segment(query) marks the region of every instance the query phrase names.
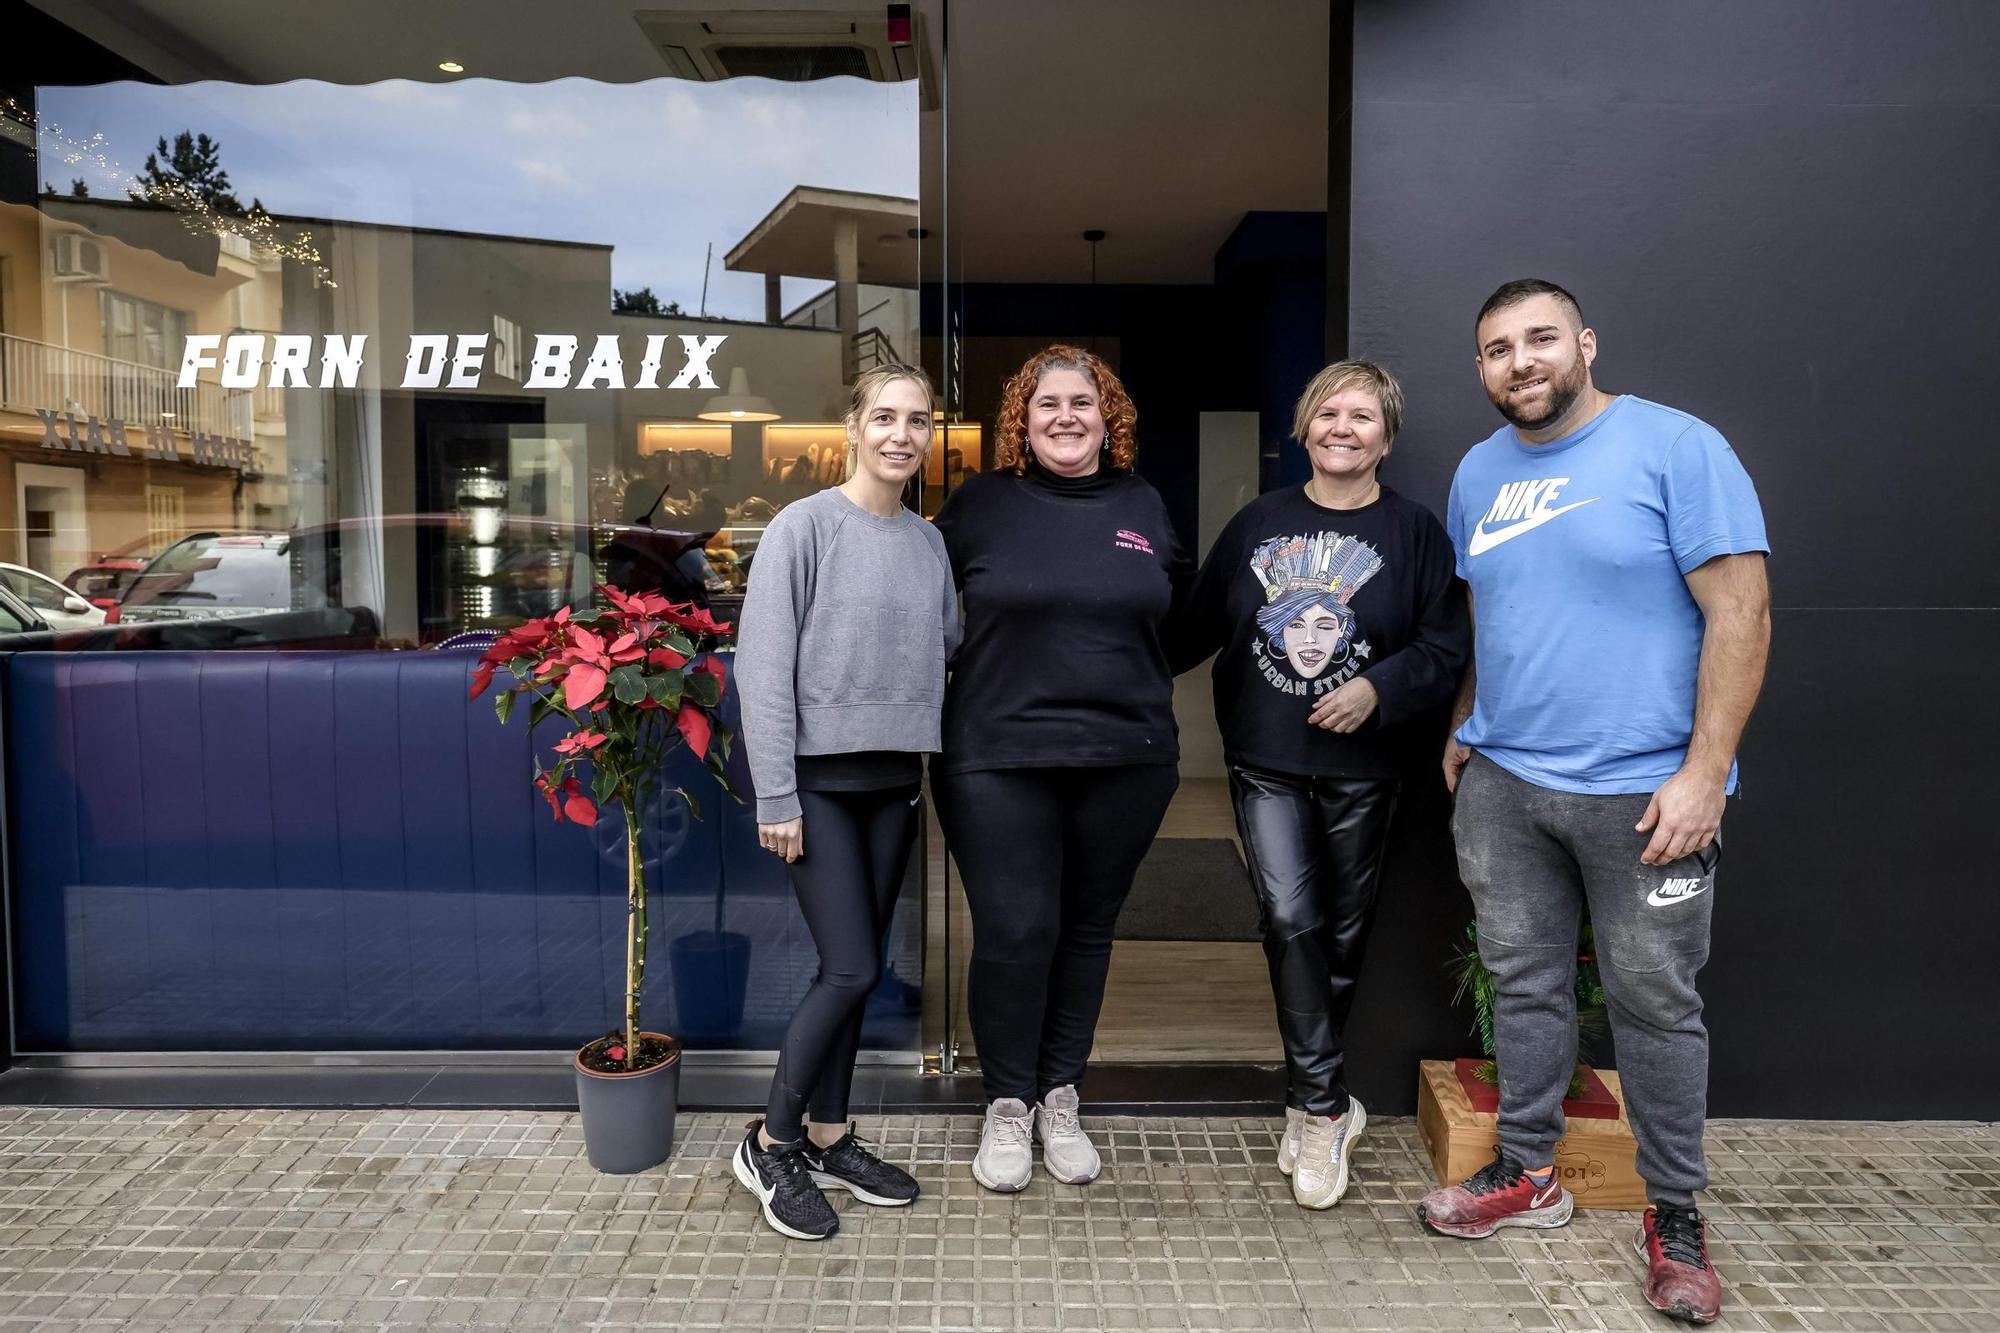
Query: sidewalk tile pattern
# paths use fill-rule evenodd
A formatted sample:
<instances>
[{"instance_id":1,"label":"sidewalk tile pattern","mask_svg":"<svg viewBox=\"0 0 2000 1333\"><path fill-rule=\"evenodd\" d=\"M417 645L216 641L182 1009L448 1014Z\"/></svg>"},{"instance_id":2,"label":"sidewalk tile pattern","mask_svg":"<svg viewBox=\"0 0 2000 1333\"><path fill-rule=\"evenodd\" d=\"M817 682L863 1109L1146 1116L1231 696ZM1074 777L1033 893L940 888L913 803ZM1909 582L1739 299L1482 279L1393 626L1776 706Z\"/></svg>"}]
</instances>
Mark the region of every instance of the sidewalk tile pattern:
<instances>
[{"instance_id":1,"label":"sidewalk tile pattern","mask_svg":"<svg viewBox=\"0 0 2000 1333\"><path fill-rule=\"evenodd\" d=\"M1019 1196L988 1195L969 1178L979 1123L972 1117L890 1117L861 1124L886 1158L911 1164L926 1194L909 1209L869 1209L837 1194L843 1231L824 1245L785 1241L767 1229L727 1169L743 1116L685 1115L675 1155L664 1168L622 1179L589 1170L574 1115L509 1112L145 1112L0 1106L0 1330L117 1330L212 1333L228 1330L800 1330L857 1333L894 1330L1637 1330L1673 1328L1639 1300L1633 1214L1580 1213L1566 1230L1460 1243L1423 1232L1411 1207L1432 1182L1411 1119L1373 1119L1356 1156L1356 1187L1334 1211L1302 1213L1273 1165L1275 1119L1111 1119L1091 1121L1107 1160L1104 1178L1086 1188L1060 1186L1042 1174ZM1729 1288L1723 1330L1985 1333L2000 1329L2000 1127L1731 1121L1710 1124L1712 1250Z\"/></svg>"}]
</instances>

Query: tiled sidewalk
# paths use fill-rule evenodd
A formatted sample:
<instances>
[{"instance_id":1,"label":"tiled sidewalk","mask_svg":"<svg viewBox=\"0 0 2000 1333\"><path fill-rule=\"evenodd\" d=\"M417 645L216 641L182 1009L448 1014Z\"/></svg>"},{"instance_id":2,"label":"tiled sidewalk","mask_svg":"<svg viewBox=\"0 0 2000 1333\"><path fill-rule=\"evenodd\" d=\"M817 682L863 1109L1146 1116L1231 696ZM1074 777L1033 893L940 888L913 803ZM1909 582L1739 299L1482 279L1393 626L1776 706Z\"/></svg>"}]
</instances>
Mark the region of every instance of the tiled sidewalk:
<instances>
[{"instance_id":1,"label":"tiled sidewalk","mask_svg":"<svg viewBox=\"0 0 2000 1333\"><path fill-rule=\"evenodd\" d=\"M1081 1190L1040 1178L1021 1196L989 1195L968 1176L978 1125L973 1117L898 1117L862 1125L890 1159L914 1163L926 1196L908 1210L868 1209L837 1195L844 1231L825 1245L786 1242L764 1228L727 1168L744 1116L683 1116L681 1145L666 1168L625 1179L591 1172L573 1115L456 1112L98 1111L0 1107L0 1329L259 1329L1170 1329L1451 1330L1675 1328L1638 1302L1632 1215L1584 1213L1567 1230L1463 1244L1426 1234L1410 1212L1430 1180L1411 1119L1373 1119L1357 1154L1357 1188L1331 1213L1302 1213L1272 1164L1273 1120L1122 1119L1096 1122L1107 1176ZM2000 1331L2000 1127L1719 1121L1711 1126L1713 1246L1731 1298L1720 1329Z\"/></svg>"}]
</instances>

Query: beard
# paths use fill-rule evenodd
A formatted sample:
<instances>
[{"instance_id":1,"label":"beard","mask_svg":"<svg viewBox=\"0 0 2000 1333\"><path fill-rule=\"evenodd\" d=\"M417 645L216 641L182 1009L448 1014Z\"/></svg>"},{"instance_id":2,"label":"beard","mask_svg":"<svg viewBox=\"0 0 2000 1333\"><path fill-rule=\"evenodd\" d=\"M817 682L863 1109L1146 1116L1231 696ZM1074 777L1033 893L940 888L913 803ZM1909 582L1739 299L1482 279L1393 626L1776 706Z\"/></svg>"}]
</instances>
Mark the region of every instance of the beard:
<instances>
[{"instance_id":1,"label":"beard","mask_svg":"<svg viewBox=\"0 0 2000 1333\"><path fill-rule=\"evenodd\" d=\"M1524 429L1536 429L1562 418L1578 399L1587 383L1588 370L1579 356L1562 375L1549 373L1549 391L1545 405L1538 411L1525 411L1514 406L1504 389L1497 395L1489 394L1489 398L1505 419L1515 426Z\"/></svg>"}]
</instances>

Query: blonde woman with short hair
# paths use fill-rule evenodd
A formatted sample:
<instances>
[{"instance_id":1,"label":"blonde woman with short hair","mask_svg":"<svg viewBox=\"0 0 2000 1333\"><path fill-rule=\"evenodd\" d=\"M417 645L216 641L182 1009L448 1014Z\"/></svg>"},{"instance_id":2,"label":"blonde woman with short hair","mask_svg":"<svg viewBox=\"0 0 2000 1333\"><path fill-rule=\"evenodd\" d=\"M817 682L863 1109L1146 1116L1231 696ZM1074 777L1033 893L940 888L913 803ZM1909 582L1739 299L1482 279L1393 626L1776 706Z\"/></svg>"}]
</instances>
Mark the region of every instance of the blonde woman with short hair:
<instances>
[{"instance_id":1,"label":"blonde woman with short hair","mask_svg":"<svg viewBox=\"0 0 2000 1333\"><path fill-rule=\"evenodd\" d=\"M1295 408L1294 434L1312 464L1310 480L1266 493L1246 505L1226 526L1197 576L1176 640L1175 668L1186 671L1215 651L1214 694L1239 832L1257 900L1289 1076L1286 1123L1276 1158L1302 1207L1330 1208L1348 1188L1351 1151L1366 1125L1366 1110L1346 1087L1343 1030L1355 991L1398 790L1398 747L1406 724L1452 698L1470 649L1468 617L1449 539L1431 512L1380 483L1379 469L1393 448L1404 410L1403 389L1387 371L1364 360L1325 367L1307 386Z\"/></svg>"}]
</instances>

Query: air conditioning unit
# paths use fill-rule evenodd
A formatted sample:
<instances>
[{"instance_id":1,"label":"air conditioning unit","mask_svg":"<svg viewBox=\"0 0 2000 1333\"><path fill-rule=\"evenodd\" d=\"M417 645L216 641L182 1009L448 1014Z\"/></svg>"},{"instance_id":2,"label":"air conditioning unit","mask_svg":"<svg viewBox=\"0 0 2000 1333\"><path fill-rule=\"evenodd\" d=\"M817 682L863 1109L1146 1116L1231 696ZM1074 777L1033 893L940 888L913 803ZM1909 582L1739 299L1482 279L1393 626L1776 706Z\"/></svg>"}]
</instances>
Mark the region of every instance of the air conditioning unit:
<instances>
[{"instance_id":1,"label":"air conditioning unit","mask_svg":"<svg viewBox=\"0 0 2000 1333\"><path fill-rule=\"evenodd\" d=\"M708 10L640 10L633 15L647 38L662 55L672 76L708 82L748 75L795 82L848 75L882 83L916 79L918 67L910 4L885 4L870 9Z\"/></svg>"},{"instance_id":2,"label":"air conditioning unit","mask_svg":"<svg viewBox=\"0 0 2000 1333\"><path fill-rule=\"evenodd\" d=\"M54 280L60 282L109 283L107 259L103 245L92 237L80 232L63 232L54 238Z\"/></svg>"}]
</instances>

